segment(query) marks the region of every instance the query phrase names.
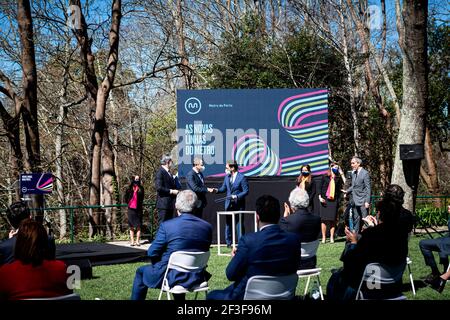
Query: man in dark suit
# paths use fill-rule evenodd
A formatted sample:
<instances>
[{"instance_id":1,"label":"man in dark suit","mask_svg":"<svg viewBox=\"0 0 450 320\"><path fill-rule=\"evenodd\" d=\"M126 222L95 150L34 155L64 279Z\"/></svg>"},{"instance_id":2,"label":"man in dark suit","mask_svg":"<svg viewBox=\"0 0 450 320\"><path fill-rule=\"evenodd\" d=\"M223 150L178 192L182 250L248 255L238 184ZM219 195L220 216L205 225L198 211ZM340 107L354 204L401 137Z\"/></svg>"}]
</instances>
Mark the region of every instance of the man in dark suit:
<instances>
[{"instance_id":1,"label":"man in dark suit","mask_svg":"<svg viewBox=\"0 0 450 320\"><path fill-rule=\"evenodd\" d=\"M4 264L10 263L14 261L14 250L17 237L16 237L20 223L24 220L32 218L26 202L20 201L12 204L7 210L6 215L8 221L12 228L9 234L9 239L0 242L0 266ZM49 259L54 259L56 251L55 239L53 235L48 236L49 255L50 253Z\"/></svg>"},{"instance_id":2,"label":"man in dark suit","mask_svg":"<svg viewBox=\"0 0 450 320\"><path fill-rule=\"evenodd\" d=\"M162 283L169 259L171 254L176 251L209 251L212 240L212 226L207 222L193 215L192 212L196 206L198 200L196 194L189 190L179 191L177 196L175 206L178 212L179 216L170 220L162 222L158 230L157 234L148 251L148 255L151 260L151 265L142 266L137 269L133 285L131 299L134 300L145 300L148 288L161 288ZM204 270L198 272L188 273L171 270L168 274L168 282L171 287L178 285L188 288L194 287L209 279L210 275ZM174 295L174 299L184 299L184 295Z\"/></svg>"},{"instance_id":3,"label":"man in dark suit","mask_svg":"<svg viewBox=\"0 0 450 320\"><path fill-rule=\"evenodd\" d=\"M194 212L195 216L202 217L203 210L206 206L207 202L206 197L207 192L212 192L215 190L212 188L208 188L205 186L203 172L205 168L203 165L203 160L199 158L194 158L193 169L187 173L186 177L186 181L188 189L192 190L197 196L199 201L198 206Z\"/></svg>"},{"instance_id":4,"label":"man in dark suit","mask_svg":"<svg viewBox=\"0 0 450 320\"><path fill-rule=\"evenodd\" d=\"M297 234L301 243L311 242L317 240L321 229L321 218L318 216L307 210L309 203L309 198L308 194L304 189L296 188L291 191L289 198L289 204L285 203L284 217L280 219L279 224L282 230L295 233ZM301 260L299 269L306 269L315 268L317 260L316 256L310 258Z\"/></svg>"},{"instance_id":5,"label":"man in dark suit","mask_svg":"<svg viewBox=\"0 0 450 320\"><path fill-rule=\"evenodd\" d=\"M161 160L161 166L156 174L155 181L155 185L157 192L157 200L156 205L158 212L158 219L159 223L173 218L175 199L180 189L171 173L171 169L173 165L173 162L170 156L164 155Z\"/></svg>"},{"instance_id":6,"label":"man in dark suit","mask_svg":"<svg viewBox=\"0 0 450 320\"><path fill-rule=\"evenodd\" d=\"M244 235L240 238L237 250L233 251L234 255L226 270L226 275L228 279L235 282L225 289L212 291L207 296L207 300L242 300L244 296L246 285L249 278L256 275L268 275L272 276L281 275L286 275L296 273L300 260L300 242L298 236L293 233L284 231L279 227L278 223L280 216L280 205L278 200L269 195L265 195L257 199L256 204L256 210L258 223L260 231Z\"/></svg>"},{"instance_id":7,"label":"man in dark suit","mask_svg":"<svg viewBox=\"0 0 450 320\"><path fill-rule=\"evenodd\" d=\"M245 197L248 195L249 189L248 183L246 177L238 171L238 165L235 160L231 160L227 161L225 169L226 174L222 186L218 189L214 189L218 193L222 193L226 192L225 211L245 211ZM226 216L225 238L227 246L230 247L232 240L232 216ZM243 220L238 227L242 227L242 234L245 234Z\"/></svg>"},{"instance_id":8,"label":"man in dark suit","mask_svg":"<svg viewBox=\"0 0 450 320\"><path fill-rule=\"evenodd\" d=\"M371 185L369 173L365 169L361 167L362 163L361 159L357 157L353 157L351 160L351 166L353 170L352 175L352 179L351 186L346 190L343 191L349 194L351 193L352 208L353 222L353 227L356 232L359 233L361 232L362 224L362 219L367 217L368 213L368 209L370 205L371 189Z\"/></svg>"},{"instance_id":9,"label":"man in dark suit","mask_svg":"<svg viewBox=\"0 0 450 320\"><path fill-rule=\"evenodd\" d=\"M424 239L419 242L419 246L425 261L425 264L431 268L431 272L424 281L428 284L432 284L440 277L441 273L438 267L434 257L433 252L438 252L440 259L440 264L442 264L444 272L448 269L449 261L448 257L450 254L450 216L448 222L448 232L447 236L445 236L433 239ZM450 215L450 204L447 209Z\"/></svg>"}]
</instances>

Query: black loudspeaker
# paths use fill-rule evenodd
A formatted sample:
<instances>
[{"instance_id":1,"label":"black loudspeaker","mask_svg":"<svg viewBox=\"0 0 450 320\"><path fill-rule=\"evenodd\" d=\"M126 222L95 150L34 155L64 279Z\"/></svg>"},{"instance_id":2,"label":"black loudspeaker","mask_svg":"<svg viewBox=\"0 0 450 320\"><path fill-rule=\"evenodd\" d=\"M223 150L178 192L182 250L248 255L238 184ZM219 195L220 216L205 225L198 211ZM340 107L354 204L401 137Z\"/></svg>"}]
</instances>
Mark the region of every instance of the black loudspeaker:
<instances>
[{"instance_id":1,"label":"black loudspeaker","mask_svg":"<svg viewBox=\"0 0 450 320\"><path fill-rule=\"evenodd\" d=\"M401 144L400 147L400 159L403 160L419 160L424 158L424 145L422 144Z\"/></svg>"},{"instance_id":2,"label":"black loudspeaker","mask_svg":"<svg viewBox=\"0 0 450 320\"><path fill-rule=\"evenodd\" d=\"M91 279L92 277L92 266L89 259L65 259L64 262L65 262L67 266L73 265L77 265L80 269L81 273L81 278L82 280L87 279Z\"/></svg>"}]
</instances>

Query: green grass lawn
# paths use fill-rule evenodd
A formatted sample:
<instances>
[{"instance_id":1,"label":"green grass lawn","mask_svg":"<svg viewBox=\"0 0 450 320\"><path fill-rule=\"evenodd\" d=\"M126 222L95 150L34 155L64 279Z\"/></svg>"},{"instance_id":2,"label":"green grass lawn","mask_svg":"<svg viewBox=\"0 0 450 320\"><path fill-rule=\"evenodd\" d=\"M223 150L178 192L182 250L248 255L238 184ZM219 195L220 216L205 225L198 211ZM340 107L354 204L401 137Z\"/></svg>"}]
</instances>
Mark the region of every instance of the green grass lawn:
<instances>
[{"instance_id":1,"label":"green grass lawn","mask_svg":"<svg viewBox=\"0 0 450 320\"><path fill-rule=\"evenodd\" d=\"M81 289L76 290L81 296L83 300L92 300L97 298L103 300L128 300L130 296L135 272L136 268L146 263L130 263L127 264L93 267L93 274L94 278L89 280L83 280L81 284ZM412 261L411 268L415 282L417 295L415 297L412 292L407 269L405 271L403 279L403 294L410 300L450 300L450 285L447 285L442 294L424 285L421 279L430 273L430 269L425 264L418 245L419 241L428 237L416 235L411 237L409 244L409 255ZM326 295L326 285L331 274L331 269L343 266L339 258L344 247L344 239L339 239L333 244L320 244L318 252L318 267L322 267L321 281L324 292ZM218 289L222 289L230 284L225 275L225 270L231 258L227 256L218 256L216 246L211 249L211 255L208 266L208 271L213 275L209 282L210 290ZM155 300L158 298L159 290L153 289L149 289L146 299ZM297 286L297 295L302 295L305 283L304 278ZM193 299L194 294L188 294L186 299ZM204 293L199 293L199 299L204 299Z\"/></svg>"}]
</instances>

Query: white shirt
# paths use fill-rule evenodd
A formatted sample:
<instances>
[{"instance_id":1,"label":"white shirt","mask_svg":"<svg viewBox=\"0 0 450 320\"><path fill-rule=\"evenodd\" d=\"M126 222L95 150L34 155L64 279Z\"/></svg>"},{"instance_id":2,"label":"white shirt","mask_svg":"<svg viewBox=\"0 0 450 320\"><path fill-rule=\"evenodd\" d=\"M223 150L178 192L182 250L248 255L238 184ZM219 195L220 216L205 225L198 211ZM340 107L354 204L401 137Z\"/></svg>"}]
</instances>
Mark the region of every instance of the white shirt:
<instances>
[{"instance_id":1,"label":"white shirt","mask_svg":"<svg viewBox=\"0 0 450 320\"><path fill-rule=\"evenodd\" d=\"M275 225L276 224L266 224L268 225L263 225L265 226L261 227L259 231L261 231L267 227Z\"/></svg>"}]
</instances>

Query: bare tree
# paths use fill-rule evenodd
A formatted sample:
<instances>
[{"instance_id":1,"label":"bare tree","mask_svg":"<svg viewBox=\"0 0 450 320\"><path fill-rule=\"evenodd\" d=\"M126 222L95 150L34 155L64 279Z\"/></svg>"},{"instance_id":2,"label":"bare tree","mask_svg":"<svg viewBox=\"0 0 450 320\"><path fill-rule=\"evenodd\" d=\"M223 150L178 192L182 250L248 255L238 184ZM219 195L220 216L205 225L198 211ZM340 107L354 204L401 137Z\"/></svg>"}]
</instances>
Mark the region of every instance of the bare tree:
<instances>
[{"instance_id":1,"label":"bare tree","mask_svg":"<svg viewBox=\"0 0 450 320\"><path fill-rule=\"evenodd\" d=\"M410 0L404 0L402 9L399 0L396 0L397 27L399 36L399 44L401 49L403 62L403 97L401 121L396 145L394 169L392 176L392 182L398 184L406 191L405 198L405 207L409 209L413 209L413 190L407 185L403 169L403 164L400 159L399 144L423 144L425 135L425 115L427 108L428 91L427 48L427 27L428 1Z\"/></svg>"}]
</instances>

